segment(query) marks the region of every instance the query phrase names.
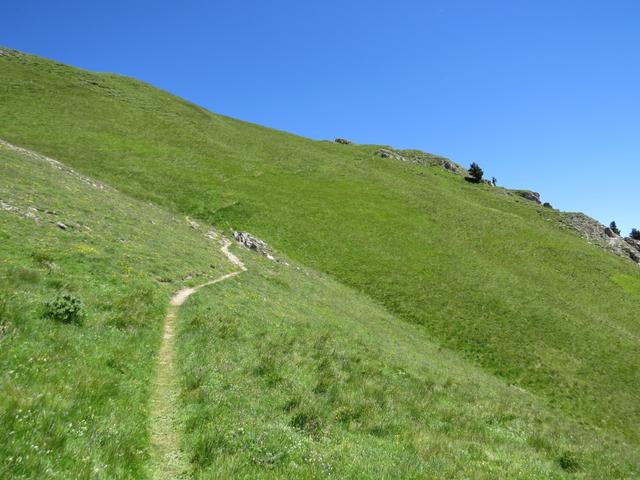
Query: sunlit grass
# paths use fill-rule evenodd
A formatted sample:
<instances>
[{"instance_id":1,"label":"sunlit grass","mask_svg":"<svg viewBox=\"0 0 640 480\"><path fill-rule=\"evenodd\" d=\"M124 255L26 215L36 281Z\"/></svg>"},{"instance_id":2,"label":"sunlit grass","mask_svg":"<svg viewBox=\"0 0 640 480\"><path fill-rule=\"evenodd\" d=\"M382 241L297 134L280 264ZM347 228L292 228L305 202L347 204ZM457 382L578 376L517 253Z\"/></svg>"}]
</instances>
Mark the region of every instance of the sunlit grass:
<instances>
[{"instance_id":1,"label":"sunlit grass","mask_svg":"<svg viewBox=\"0 0 640 480\"><path fill-rule=\"evenodd\" d=\"M148 404L162 322L169 295L189 272L202 271L214 276L228 268L214 243L190 228L185 220L111 191L99 191L42 162L13 153L0 146L0 200L18 210L0 212L0 478L145 478L149 459ZM82 300L83 322L65 324L45 314L45 304L65 292ZM39 219L21 217L20 212L33 212ZM66 231L57 226L58 221L67 225Z\"/></svg>"},{"instance_id":2,"label":"sunlit grass","mask_svg":"<svg viewBox=\"0 0 640 480\"><path fill-rule=\"evenodd\" d=\"M208 454L225 450L210 435L209 400L235 384L218 383L204 392L188 369L205 357L221 369L216 378L222 383L228 374L259 400L254 422L275 418L274 437L226 441L255 444L257 464L243 453L237 460L253 474L269 474L273 445L279 435L303 442L285 455L311 454L323 432L330 432L329 446L317 450L337 468L348 468L331 448L353 449L353 475L397 462L409 462L405 474L416 475L413 455L385 460L381 452L394 451L389 439L399 431L401 448L411 448L432 459L431 471L445 475L463 471L467 461L483 472L518 476L511 465L520 465L526 477L571 473L588 477L637 477L640 413L637 408L640 386L638 267L589 244L560 225L558 212L539 207L504 190L469 184L449 172L375 157L376 146L340 145L309 140L213 114L143 83L113 75L97 75L27 55L13 54L0 58L0 137L58 158L138 199L90 196L81 183L59 187L29 184L33 164L16 171L15 161L2 163L4 192L25 207L60 199L56 209L80 226L67 231L3 215L1 267L11 281L0 329L8 331L2 346L22 337L25 353L10 362L25 362L47 344L49 328L61 339L74 332L56 324L42 329L37 308L62 288L70 290L86 303L90 321L62 354L89 358L118 345L124 358L135 351L138 372L131 385L148 378L164 302L179 278L224 268L201 249L201 233L185 229L184 214L223 228L247 229L294 261L326 274L344 286L326 292L332 301L322 310L309 303L315 283L275 274L254 285L251 274L215 288L230 296L189 319L188 329L213 336L203 345L185 335L183 350L189 445L198 474L217 468ZM481 374L478 390L495 381L502 387L487 391L479 409L464 401L475 386L446 398L450 408L433 412L437 422L414 425L400 415L398 424L384 417L385 408L357 407L360 396L369 396L368 384L344 373L332 357L331 350L350 352L375 371L366 373L387 406L402 398L400 410L424 413L411 384L388 390L381 387L397 380L376 363L384 354L374 348L408 332L422 344L440 345L454 353L451 362L465 360ZM504 408L506 384L532 394L532 412L517 409L514 433L501 431L502 445L469 419L469 412ZM366 296L392 328L356 343L355 337L371 331L345 285ZM338 332L336 318L352 328L339 339L326 338L328 373L318 372L318 360L305 356L326 333ZM133 407L129 451L144 450L143 407ZM374 455L347 440L352 416L365 415L355 438L382 445ZM154 215L166 215L160 225L147 222L149 213L122 215L129 209L147 209L142 202L153 201L177 217L150 206ZM432 363L439 354L428 355L417 346L401 350L396 366L415 358ZM343 385L337 398L347 410L339 414L325 398L332 385ZM281 332L267 320L284 317L278 325L311 325L318 328ZM283 302L276 306L254 295L262 288ZM294 407L294 393L310 399L310 411ZM236 354L242 367L224 364L218 353ZM215 413L218 422L240 418L234 409ZM438 375L415 374L417 381L442 385ZM104 349L89 332L95 328L106 330ZM132 472L141 472L144 455L132 457ZM208 364L199 364L203 382L212 376ZM233 311L239 327L219 319ZM247 312L233 305L245 294ZM40 380L26 379L24 384L36 391ZM276 471L293 476L290 462ZM74 360L83 368L96 371L89 361ZM292 414L277 406L292 400ZM327 389L322 395L312 392L319 382ZM29 449L24 441L10 456ZM229 471L243 471L228 458ZM279 342L291 345L290 351L279 351ZM131 398L143 401L144 387ZM246 281L252 288L231 291ZM547 418L540 428L536 411ZM133 318L124 313L131 307L138 312ZM320 475L311 465L304 474ZM522 420L526 442L519 441ZM293 382L290 390L280 388L283 382ZM87 460L92 469L103 460ZM342 316L331 308L347 308ZM274 330L258 330L263 322ZM71 382L84 376L68 374ZM392 433L377 428L384 423Z\"/></svg>"},{"instance_id":3,"label":"sunlit grass","mask_svg":"<svg viewBox=\"0 0 640 480\"><path fill-rule=\"evenodd\" d=\"M639 474L637 449L597 428L590 428L554 415L537 396L502 382L432 343L420 327L408 326L361 295L318 274L247 258L249 271L230 281L200 292L182 310L178 341L186 437L186 454L190 457L195 478L532 478L562 478L573 474L587 478L629 478Z\"/></svg>"}]
</instances>

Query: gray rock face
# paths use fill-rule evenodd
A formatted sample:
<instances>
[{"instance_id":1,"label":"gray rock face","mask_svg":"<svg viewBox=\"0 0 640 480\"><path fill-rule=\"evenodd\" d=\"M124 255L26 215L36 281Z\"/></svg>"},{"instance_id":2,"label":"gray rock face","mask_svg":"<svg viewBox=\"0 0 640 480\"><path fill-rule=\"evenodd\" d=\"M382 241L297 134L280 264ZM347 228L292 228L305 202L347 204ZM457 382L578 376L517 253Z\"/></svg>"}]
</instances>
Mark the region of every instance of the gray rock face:
<instances>
[{"instance_id":1,"label":"gray rock face","mask_svg":"<svg viewBox=\"0 0 640 480\"><path fill-rule=\"evenodd\" d=\"M640 240L637 240L630 237L625 237L624 240L627 244L640 253Z\"/></svg>"},{"instance_id":2,"label":"gray rock face","mask_svg":"<svg viewBox=\"0 0 640 480\"><path fill-rule=\"evenodd\" d=\"M445 169L455 173L459 173L459 167L454 164L454 163L447 160L444 160L442 163L442 167L445 168Z\"/></svg>"},{"instance_id":3,"label":"gray rock face","mask_svg":"<svg viewBox=\"0 0 640 480\"><path fill-rule=\"evenodd\" d=\"M38 213L41 210L36 207L30 206L21 208L5 202L0 199L0 210L4 211L18 215L23 218L32 220L38 223L41 219Z\"/></svg>"},{"instance_id":4,"label":"gray rock face","mask_svg":"<svg viewBox=\"0 0 640 480\"><path fill-rule=\"evenodd\" d=\"M402 155L395 151L388 149L383 149L376 150L375 154L383 158L391 158L400 161L406 161L406 159Z\"/></svg>"},{"instance_id":5,"label":"gray rock face","mask_svg":"<svg viewBox=\"0 0 640 480\"><path fill-rule=\"evenodd\" d=\"M542 203L540 198L540 194L537 192L525 190L516 190L515 193L523 198L534 202L539 205Z\"/></svg>"},{"instance_id":6,"label":"gray rock face","mask_svg":"<svg viewBox=\"0 0 640 480\"><path fill-rule=\"evenodd\" d=\"M388 148L380 148L373 153L382 158L390 158L396 160L428 167L435 166L439 166L453 173L461 175L466 174L466 169L446 158L416 150L397 150L390 147Z\"/></svg>"},{"instance_id":7,"label":"gray rock face","mask_svg":"<svg viewBox=\"0 0 640 480\"><path fill-rule=\"evenodd\" d=\"M342 138L336 138L335 141L335 143L343 144L344 145L348 145L352 144L352 142L346 139Z\"/></svg>"},{"instance_id":8,"label":"gray rock face","mask_svg":"<svg viewBox=\"0 0 640 480\"><path fill-rule=\"evenodd\" d=\"M234 239L249 249L257 252L264 256L268 259L274 261L279 261L273 256L272 251L268 245L263 241L254 236L247 232L234 231L233 233Z\"/></svg>"},{"instance_id":9,"label":"gray rock face","mask_svg":"<svg viewBox=\"0 0 640 480\"><path fill-rule=\"evenodd\" d=\"M635 262L640 264L640 242L631 238L623 238L619 236L609 228L606 227L594 219L582 213L569 213L564 215L562 222L575 230L591 243L597 245L618 255L624 257L629 258Z\"/></svg>"},{"instance_id":10,"label":"gray rock face","mask_svg":"<svg viewBox=\"0 0 640 480\"><path fill-rule=\"evenodd\" d=\"M453 173L460 175L466 175L467 171L465 168L445 158L435 156L430 159L430 163L433 165L439 166Z\"/></svg>"}]
</instances>

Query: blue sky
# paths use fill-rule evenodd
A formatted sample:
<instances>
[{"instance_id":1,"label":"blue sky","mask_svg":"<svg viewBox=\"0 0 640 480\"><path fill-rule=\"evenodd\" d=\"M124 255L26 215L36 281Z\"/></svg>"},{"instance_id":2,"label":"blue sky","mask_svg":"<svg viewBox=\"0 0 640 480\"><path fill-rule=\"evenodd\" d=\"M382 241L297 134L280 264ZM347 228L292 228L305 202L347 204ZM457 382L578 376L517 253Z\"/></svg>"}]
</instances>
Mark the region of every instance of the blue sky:
<instances>
[{"instance_id":1,"label":"blue sky","mask_svg":"<svg viewBox=\"0 0 640 480\"><path fill-rule=\"evenodd\" d=\"M504 186L538 190L547 201L564 210L583 211L607 223L614 218L625 232L640 224L638 196L640 146L640 2L633 0L592 1L555 0L343 1L256 0L234 1L62 1L4 0L0 44L94 70L116 72L140 78L189 99L217 112L318 139L349 138L360 143L378 143L439 153L466 165L475 160Z\"/></svg>"}]
</instances>

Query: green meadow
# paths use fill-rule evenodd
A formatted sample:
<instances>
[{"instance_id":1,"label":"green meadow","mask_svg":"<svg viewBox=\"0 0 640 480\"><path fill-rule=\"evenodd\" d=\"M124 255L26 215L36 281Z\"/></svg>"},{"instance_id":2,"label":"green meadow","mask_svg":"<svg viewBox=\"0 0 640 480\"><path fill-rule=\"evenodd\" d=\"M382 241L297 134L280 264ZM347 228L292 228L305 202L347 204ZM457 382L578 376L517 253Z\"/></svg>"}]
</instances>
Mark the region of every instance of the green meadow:
<instances>
[{"instance_id":1,"label":"green meadow","mask_svg":"<svg viewBox=\"0 0 640 480\"><path fill-rule=\"evenodd\" d=\"M180 309L176 342L181 446L193 478L628 478L640 477L640 321L640 271L637 266L586 242L562 224L562 213L536 205L502 188L471 184L447 170L375 156L378 145L344 145L308 139L218 115L140 81L111 74L93 73L11 50L0 59L0 139L49 156L107 186L99 189L81 176L0 146L0 200L14 208L0 210L0 272L2 276L0 362L0 478L144 478L155 475L150 459L150 398L165 312L172 292L233 270L206 234L209 225L229 234L232 229L247 230L269 243L290 265L269 262L253 252L237 249L249 270L233 279L200 290ZM46 304L64 292L82 300L83 321L67 325L45 317ZM186 215L203 225L192 229Z\"/></svg>"},{"instance_id":2,"label":"green meadow","mask_svg":"<svg viewBox=\"0 0 640 480\"><path fill-rule=\"evenodd\" d=\"M0 478L145 478L149 456L148 402L155 371L155 360L169 295L195 273L214 275L231 270L215 245L200 232L192 230L186 220L107 188L94 187L79 177L34 158L12 152L0 144L0 201L13 210L0 209ZM47 317L46 303L68 293L83 301L80 321L68 323Z\"/></svg>"}]
</instances>

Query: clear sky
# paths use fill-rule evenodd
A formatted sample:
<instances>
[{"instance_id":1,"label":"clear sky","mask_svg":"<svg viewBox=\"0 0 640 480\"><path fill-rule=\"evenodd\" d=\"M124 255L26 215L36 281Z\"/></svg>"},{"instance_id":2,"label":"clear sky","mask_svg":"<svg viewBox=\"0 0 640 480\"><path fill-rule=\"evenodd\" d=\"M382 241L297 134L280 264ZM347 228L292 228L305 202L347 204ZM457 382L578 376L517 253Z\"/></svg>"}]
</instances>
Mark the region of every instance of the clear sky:
<instances>
[{"instance_id":1,"label":"clear sky","mask_svg":"<svg viewBox=\"0 0 640 480\"><path fill-rule=\"evenodd\" d=\"M349 138L355 141L421 149L450 157L466 165L475 160L504 186L538 190L547 201L564 210L583 211L607 223L614 218L625 232L640 225L638 193L640 158L640 0L580 0L304 1L298 0L190 1L4 0L1 11L0 44L93 70L121 73L143 79L217 112L318 139Z\"/></svg>"}]
</instances>

